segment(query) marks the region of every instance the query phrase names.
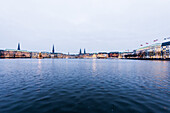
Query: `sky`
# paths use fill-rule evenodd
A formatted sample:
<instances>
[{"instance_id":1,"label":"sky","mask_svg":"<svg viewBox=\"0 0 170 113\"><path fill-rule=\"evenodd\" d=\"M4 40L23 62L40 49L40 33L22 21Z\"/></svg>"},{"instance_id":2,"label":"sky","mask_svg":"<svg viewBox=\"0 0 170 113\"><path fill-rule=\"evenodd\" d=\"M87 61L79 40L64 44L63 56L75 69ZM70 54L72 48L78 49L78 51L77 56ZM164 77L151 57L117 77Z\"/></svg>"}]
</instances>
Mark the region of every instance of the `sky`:
<instances>
[{"instance_id":1,"label":"sky","mask_svg":"<svg viewBox=\"0 0 170 113\"><path fill-rule=\"evenodd\" d=\"M0 0L0 49L17 49L17 43L20 42L22 50L37 51L51 51L54 43L56 53L57 52L68 53L78 53L81 47L82 49L86 48L86 52L102 52L125 51L129 50L131 51L140 47L141 44L146 45L146 42L153 45L153 40L158 39L158 42L162 42L163 38L170 37L170 0Z\"/></svg>"}]
</instances>

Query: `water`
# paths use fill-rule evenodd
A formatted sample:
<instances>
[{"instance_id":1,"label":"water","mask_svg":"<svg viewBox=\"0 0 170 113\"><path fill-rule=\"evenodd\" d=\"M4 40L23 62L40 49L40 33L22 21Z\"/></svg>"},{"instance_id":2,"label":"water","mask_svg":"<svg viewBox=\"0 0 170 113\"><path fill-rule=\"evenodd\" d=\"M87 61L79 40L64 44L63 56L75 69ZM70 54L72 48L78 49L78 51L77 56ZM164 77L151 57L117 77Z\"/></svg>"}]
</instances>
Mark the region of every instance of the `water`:
<instances>
[{"instance_id":1,"label":"water","mask_svg":"<svg viewBox=\"0 0 170 113\"><path fill-rule=\"evenodd\" d=\"M90 59L0 59L0 113L49 113L53 112L62 113L118 113L166 113L170 112L170 86L169 82L170 78L170 61L151 61L129 60L106 60L98 59L94 60Z\"/></svg>"}]
</instances>

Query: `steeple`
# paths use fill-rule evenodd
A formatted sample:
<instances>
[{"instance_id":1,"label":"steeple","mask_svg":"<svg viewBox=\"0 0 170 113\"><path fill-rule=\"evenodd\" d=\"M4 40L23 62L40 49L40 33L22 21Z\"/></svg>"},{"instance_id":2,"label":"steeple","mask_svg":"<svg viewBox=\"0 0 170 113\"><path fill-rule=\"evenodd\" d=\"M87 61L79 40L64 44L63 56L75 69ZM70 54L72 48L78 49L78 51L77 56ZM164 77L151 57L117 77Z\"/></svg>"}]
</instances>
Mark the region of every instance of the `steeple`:
<instances>
[{"instance_id":1,"label":"steeple","mask_svg":"<svg viewBox=\"0 0 170 113\"><path fill-rule=\"evenodd\" d=\"M84 54L86 54L86 51L84 47Z\"/></svg>"},{"instance_id":2,"label":"steeple","mask_svg":"<svg viewBox=\"0 0 170 113\"><path fill-rule=\"evenodd\" d=\"M81 48L79 54L79 55L83 54L81 52Z\"/></svg>"},{"instance_id":3,"label":"steeple","mask_svg":"<svg viewBox=\"0 0 170 113\"><path fill-rule=\"evenodd\" d=\"M53 44L52 53L56 52L55 51L54 46Z\"/></svg>"},{"instance_id":4,"label":"steeple","mask_svg":"<svg viewBox=\"0 0 170 113\"><path fill-rule=\"evenodd\" d=\"M20 50L20 43L18 43L18 47L17 50Z\"/></svg>"}]
</instances>

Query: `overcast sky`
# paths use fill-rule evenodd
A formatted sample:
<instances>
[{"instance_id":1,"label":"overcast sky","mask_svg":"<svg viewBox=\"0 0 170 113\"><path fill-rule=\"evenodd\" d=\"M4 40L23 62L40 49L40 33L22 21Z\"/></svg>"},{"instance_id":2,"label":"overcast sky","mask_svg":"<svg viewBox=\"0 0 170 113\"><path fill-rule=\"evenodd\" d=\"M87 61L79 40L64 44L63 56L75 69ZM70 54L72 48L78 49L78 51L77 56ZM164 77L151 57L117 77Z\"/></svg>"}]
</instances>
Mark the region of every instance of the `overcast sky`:
<instances>
[{"instance_id":1,"label":"overcast sky","mask_svg":"<svg viewBox=\"0 0 170 113\"><path fill-rule=\"evenodd\" d=\"M140 47L140 44L144 44L147 42L151 44L154 39L159 39L160 43L165 37L170 37L170 0L0 0L0 49L16 49L19 41L21 44L21 49L27 50L42 51L51 51L53 43L55 46L55 50L58 52L68 53L66 52L75 53L79 52L80 48L84 49L85 47L87 52L97 52L104 51L108 52L113 51L119 51L132 50Z\"/></svg>"}]
</instances>

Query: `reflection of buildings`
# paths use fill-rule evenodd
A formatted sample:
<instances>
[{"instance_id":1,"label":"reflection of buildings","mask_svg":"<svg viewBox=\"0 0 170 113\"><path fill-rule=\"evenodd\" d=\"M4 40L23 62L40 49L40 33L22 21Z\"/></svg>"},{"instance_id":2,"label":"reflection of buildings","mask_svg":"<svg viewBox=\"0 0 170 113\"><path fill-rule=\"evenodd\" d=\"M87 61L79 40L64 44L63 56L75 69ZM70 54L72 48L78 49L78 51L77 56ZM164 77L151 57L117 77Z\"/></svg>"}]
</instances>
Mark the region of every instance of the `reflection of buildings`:
<instances>
[{"instance_id":1,"label":"reflection of buildings","mask_svg":"<svg viewBox=\"0 0 170 113\"><path fill-rule=\"evenodd\" d=\"M93 74L97 73L96 72L96 59L93 59L92 64Z\"/></svg>"}]
</instances>

